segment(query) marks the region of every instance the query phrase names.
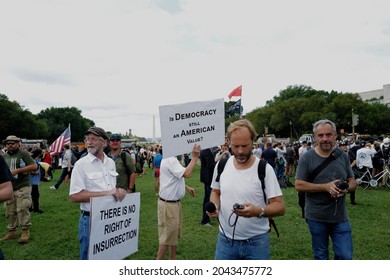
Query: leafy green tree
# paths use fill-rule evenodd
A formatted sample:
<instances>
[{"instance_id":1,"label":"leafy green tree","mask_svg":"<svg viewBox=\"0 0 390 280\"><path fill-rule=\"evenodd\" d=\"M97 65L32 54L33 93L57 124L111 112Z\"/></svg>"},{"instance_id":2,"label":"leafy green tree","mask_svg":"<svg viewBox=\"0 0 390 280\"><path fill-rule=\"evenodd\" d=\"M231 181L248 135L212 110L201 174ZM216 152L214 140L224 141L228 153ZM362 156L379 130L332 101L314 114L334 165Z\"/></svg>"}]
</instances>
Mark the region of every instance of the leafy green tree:
<instances>
[{"instance_id":1,"label":"leafy green tree","mask_svg":"<svg viewBox=\"0 0 390 280\"><path fill-rule=\"evenodd\" d=\"M55 140L70 124L71 128L71 142L79 142L83 141L85 131L90 127L94 125L93 121L83 117L80 112L83 112L75 107L66 107L58 108L53 107L40 111L37 116L39 120L43 120L47 123L50 128L49 134L47 139L49 143Z\"/></svg>"},{"instance_id":2,"label":"leafy green tree","mask_svg":"<svg viewBox=\"0 0 390 280\"><path fill-rule=\"evenodd\" d=\"M1 140L5 139L9 135L15 135L21 138L35 139L40 138L45 138L48 134L48 127L46 122L38 120L37 117L28 110L24 109L18 102L14 101L10 101L8 97L4 94L0 94L0 136Z\"/></svg>"},{"instance_id":3,"label":"leafy green tree","mask_svg":"<svg viewBox=\"0 0 390 280\"><path fill-rule=\"evenodd\" d=\"M355 128L355 132L376 135L380 135L389 132L388 126L390 115L390 108L385 105L376 103L372 104L362 101L361 97L355 93L341 93L334 91L328 92L321 90L316 90L308 86L301 85L290 86L283 90L271 100L267 101L264 107L255 109L245 116L254 124L260 135L264 134L264 128L268 126L268 132L284 138L289 137L292 129L294 140L304 133L312 133L312 124L317 120L326 118L334 121L338 129L344 128L345 131L352 131L352 110L359 115L359 123Z\"/></svg>"}]
</instances>

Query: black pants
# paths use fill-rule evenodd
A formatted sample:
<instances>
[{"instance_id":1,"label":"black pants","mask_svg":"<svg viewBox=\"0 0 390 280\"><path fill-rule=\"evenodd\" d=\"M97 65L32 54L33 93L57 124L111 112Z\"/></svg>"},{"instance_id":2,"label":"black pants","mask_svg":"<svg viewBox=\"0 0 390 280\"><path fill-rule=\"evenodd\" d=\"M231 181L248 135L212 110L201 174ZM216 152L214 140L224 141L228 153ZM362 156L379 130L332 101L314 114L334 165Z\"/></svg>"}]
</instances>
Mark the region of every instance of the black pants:
<instances>
[{"instance_id":1,"label":"black pants","mask_svg":"<svg viewBox=\"0 0 390 280\"><path fill-rule=\"evenodd\" d=\"M349 191L350 197L351 204L352 203L356 202L355 201L355 191L351 191L350 193Z\"/></svg>"},{"instance_id":2,"label":"black pants","mask_svg":"<svg viewBox=\"0 0 390 280\"><path fill-rule=\"evenodd\" d=\"M63 182L67 175L69 175L69 179L70 178L71 172L68 172L68 168L62 168L62 172L60 177L57 182L54 186L57 190L58 189L62 182Z\"/></svg>"},{"instance_id":3,"label":"black pants","mask_svg":"<svg viewBox=\"0 0 390 280\"><path fill-rule=\"evenodd\" d=\"M32 185L31 195L32 199L32 211L37 212L40 210L39 207L39 199L40 195L39 192L38 185Z\"/></svg>"},{"instance_id":4,"label":"black pants","mask_svg":"<svg viewBox=\"0 0 390 280\"><path fill-rule=\"evenodd\" d=\"M206 210L205 208L207 203L208 203L210 199L211 189L211 184L204 184L204 193L203 208L203 212L202 217L201 224L206 224L210 222L210 217L207 215Z\"/></svg>"}]
</instances>

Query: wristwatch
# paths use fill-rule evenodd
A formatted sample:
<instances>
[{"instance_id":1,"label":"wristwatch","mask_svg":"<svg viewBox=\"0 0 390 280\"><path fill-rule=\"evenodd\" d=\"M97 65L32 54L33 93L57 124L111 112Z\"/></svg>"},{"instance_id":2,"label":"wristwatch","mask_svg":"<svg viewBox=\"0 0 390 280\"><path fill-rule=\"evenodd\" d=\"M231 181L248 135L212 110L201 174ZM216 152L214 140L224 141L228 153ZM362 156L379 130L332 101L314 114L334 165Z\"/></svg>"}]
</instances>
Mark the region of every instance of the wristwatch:
<instances>
[{"instance_id":1,"label":"wristwatch","mask_svg":"<svg viewBox=\"0 0 390 280\"><path fill-rule=\"evenodd\" d=\"M262 218L265 217L265 212L263 207L261 207L261 210L259 216L258 214L258 218Z\"/></svg>"}]
</instances>

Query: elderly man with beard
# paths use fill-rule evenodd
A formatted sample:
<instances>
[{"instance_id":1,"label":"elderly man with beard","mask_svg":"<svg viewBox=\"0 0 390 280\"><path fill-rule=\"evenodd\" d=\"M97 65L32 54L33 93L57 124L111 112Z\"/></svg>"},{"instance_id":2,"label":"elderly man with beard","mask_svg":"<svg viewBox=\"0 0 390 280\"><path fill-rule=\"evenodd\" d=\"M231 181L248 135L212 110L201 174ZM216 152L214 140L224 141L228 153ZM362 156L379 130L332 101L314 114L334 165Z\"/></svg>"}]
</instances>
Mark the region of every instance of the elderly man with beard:
<instances>
[{"instance_id":1,"label":"elderly man with beard","mask_svg":"<svg viewBox=\"0 0 390 280\"><path fill-rule=\"evenodd\" d=\"M252 124L247 119L242 119L233 123L228 127L227 136L233 156L228 159L218 182L216 180L219 161L215 168L211 186L212 190L210 200L215 206L216 210L212 213L208 213L211 217L219 219L220 227L216 248L215 259L219 260L248 259L270 259L269 218L284 215L285 211L284 201L274 169L267 162L265 173L265 193L269 204L265 202L260 179L258 175L258 167L260 159L252 154L253 143L257 134ZM233 209L236 202L242 205L242 209Z\"/></svg>"},{"instance_id":2,"label":"elderly man with beard","mask_svg":"<svg viewBox=\"0 0 390 280\"><path fill-rule=\"evenodd\" d=\"M102 128L96 127L90 127L85 134L85 141L87 146L88 154L76 162L72 174L70 186L70 197L71 201L80 203L81 213L79 223L79 231L78 235L80 243L80 259L88 259L88 254L90 231L90 198L94 197L112 195L117 199L121 201L126 196L126 191L120 188L116 188L116 179L117 173L115 167L115 162L110 158L103 151L107 144L108 137L106 133Z\"/></svg>"},{"instance_id":3,"label":"elderly man with beard","mask_svg":"<svg viewBox=\"0 0 390 280\"><path fill-rule=\"evenodd\" d=\"M314 259L329 259L328 244L329 246L329 236L333 243L334 259L343 259L348 260L352 259L353 248L352 241L352 232L347 213L345 202L345 194L356 189L356 183L348 155L340 151L335 145L337 134L336 125L331 121L326 119L317 121L313 125L313 132L316 140L317 146L307 152L300 158L297 170L295 185L297 191L305 192L306 198L305 208L304 208L306 220L312 237L312 246L314 254ZM327 166L313 178L312 172L328 157L333 157Z\"/></svg>"}]
</instances>

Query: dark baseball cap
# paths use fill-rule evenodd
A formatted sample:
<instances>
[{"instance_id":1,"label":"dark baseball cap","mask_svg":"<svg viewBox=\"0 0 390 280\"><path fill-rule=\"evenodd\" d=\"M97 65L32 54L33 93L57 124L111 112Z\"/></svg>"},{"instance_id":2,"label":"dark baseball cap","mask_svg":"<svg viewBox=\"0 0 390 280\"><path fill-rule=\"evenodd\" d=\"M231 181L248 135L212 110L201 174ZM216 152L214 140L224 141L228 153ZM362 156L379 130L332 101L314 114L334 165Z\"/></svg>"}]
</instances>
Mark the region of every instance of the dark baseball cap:
<instances>
[{"instance_id":1,"label":"dark baseball cap","mask_svg":"<svg viewBox=\"0 0 390 280\"><path fill-rule=\"evenodd\" d=\"M84 135L90 134L91 133L99 137L101 137L105 140L108 140L108 137L106 133L103 128L97 127L90 127L85 133Z\"/></svg>"},{"instance_id":2,"label":"dark baseball cap","mask_svg":"<svg viewBox=\"0 0 390 280\"><path fill-rule=\"evenodd\" d=\"M113 134L110 136L110 140L121 140L121 136L118 134Z\"/></svg>"}]
</instances>

